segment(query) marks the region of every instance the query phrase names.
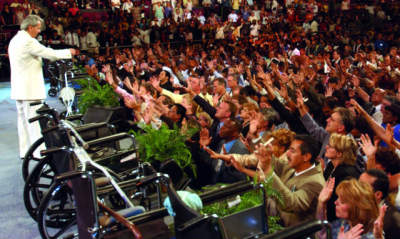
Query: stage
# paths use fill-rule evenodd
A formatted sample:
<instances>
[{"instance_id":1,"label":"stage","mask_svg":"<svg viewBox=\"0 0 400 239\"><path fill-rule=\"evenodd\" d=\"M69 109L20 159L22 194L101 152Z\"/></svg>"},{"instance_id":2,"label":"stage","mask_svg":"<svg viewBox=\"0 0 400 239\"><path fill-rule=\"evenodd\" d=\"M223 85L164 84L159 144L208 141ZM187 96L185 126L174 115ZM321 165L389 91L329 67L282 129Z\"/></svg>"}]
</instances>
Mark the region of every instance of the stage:
<instances>
[{"instance_id":1,"label":"stage","mask_svg":"<svg viewBox=\"0 0 400 239\"><path fill-rule=\"evenodd\" d=\"M15 101L10 99L10 82L0 82L0 150L1 154L0 161L0 222L1 239L40 239L37 223L28 215L23 202L23 192L24 182L21 173L21 168L22 162L18 157L17 115L16 110ZM45 101L54 106L60 107L61 105L56 98L49 98ZM46 86L48 90L48 83Z\"/></svg>"}]
</instances>

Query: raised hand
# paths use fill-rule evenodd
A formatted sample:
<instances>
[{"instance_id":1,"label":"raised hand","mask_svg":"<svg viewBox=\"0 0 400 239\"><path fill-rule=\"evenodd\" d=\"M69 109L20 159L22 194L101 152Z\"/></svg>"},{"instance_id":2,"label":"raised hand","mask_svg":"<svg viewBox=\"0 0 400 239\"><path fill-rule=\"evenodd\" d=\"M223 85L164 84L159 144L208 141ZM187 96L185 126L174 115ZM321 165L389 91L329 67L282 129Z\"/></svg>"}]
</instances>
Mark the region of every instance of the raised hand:
<instances>
[{"instance_id":1,"label":"raised hand","mask_svg":"<svg viewBox=\"0 0 400 239\"><path fill-rule=\"evenodd\" d=\"M112 73L110 72L112 71L109 71L105 73L105 81L112 86L115 84Z\"/></svg>"},{"instance_id":2,"label":"raised hand","mask_svg":"<svg viewBox=\"0 0 400 239\"><path fill-rule=\"evenodd\" d=\"M279 93L284 99L288 99L288 95L287 86L285 84L281 84L281 89L280 87Z\"/></svg>"},{"instance_id":3,"label":"raised hand","mask_svg":"<svg viewBox=\"0 0 400 239\"><path fill-rule=\"evenodd\" d=\"M354 86L354 87L358 87L360 85L360 81L358 77L354 75L353 75L351 79L351 81Z\"/></svg>"},{"instance_id":4,"label":"raised hand","mask_svg":"<svg viewBox=\"0 0 400 239\"><path fill-rule=\"evenodd\" d=\"M373 143L368 134L362 134L360 138L361 142L359 142L359 144L365 154L368 158L369 159L374 157L377 151L379 140L376 140L373 145Z\"/></svg>"},{"instance_id":5,"label":"raised hand","mask_svg":"<svg viewBox=\"0 0 400 239\"><path fill-rule=\"evenodd\" d=\"M383 230L383 224L384 216L388 207L388 206L384 204L380 207L379 212L378 218L376 219L374 223L373 232L375 239L384 239Z\"/></svg>"},{"instance_id":6,"label":"raised hand","mask_svg":"<svg viewBox=\"0 0 400 239\"><path fill-rule=\"evenodd\" d=\"M298 109L299 108L304 106L304 101L302 93L300 89L297 89L296 92L296 97Z\"/></svg>"},{"instance_id":7,"label":"raised hand","mask_svg":"<svg viewBox=\"0 0 400 239\"><path fill-rule=\"evenodd\" d=\"M254 153L256 156L262 169L263 169L264 173L268 173L271 169L272 153L272 146L270 145L265 146L262 144L260 144L256 146Z\"/></svg>"},{"instance_id":8,"label":"raised hand","mask_svg":"<svg viewBox=\"0 0 400 239\"><path fill-rule=\"evenodd\" d=\"M124 99L124 103L126 107L133 109L137 109L141 106L137 104L135 100L129 97L125 97Z\"/></svg>"},{"instance_id":9,"label":"raised hand","mask_svg":"<svg viewBox=\"0 0 400 239\"><path fill-rule=\"evenodd\" d=\"M337 239L361 239L361 236L363 232L363 225L361 224L357 224L356 226L352 227L349 231L345 232L344 233L344 228L345 227L341 226Z\"/></svg>"},{"instance_id":10,"label":"raised hand","mask_svg":"<svg viewBox=\"0 0 400 239\"><path fill-rule=\"evenodd\" d=\"M103 65L102 70L103 73L111 72L111 68L109 64L105 64L107 65Z\"/></svg>"},{"instance_id":11,"label":"raised hand","mask_svg":"<svg viewBox=\"0 0 400 239\"><path fill-rule=\"evenodd\" d=\"M150 82L153 87L158 91L161 91L160 83L160 79L159 81L158 77L152 77L151 79L150 77Z\"/></svg>"},{"instance_id":12,"label":"raised hand","mask_svg":"<svg viewBox=\"0 0 400 239\"><path fill-rule=\"evenodd\" d=\"M202 128L200 132L200 136L199 143L202 148L206 148L210 143L211 141L211 137L209 136L209 132L207 128Z\"/></svg>"},{"instance_id":13,"label":"raised hand","mask_svg":"<svg viewBox=\"0 0 400 239\"><path fill-rule=\"evenodd\" d=\"M330 178L326 183L322 190L321 191L318 198L319 203L321 203L325 205L329 199L330 199L333 192L334 187L335 183L335 178Z\"/></svg>"},{"instance_id":14,"label":"raised hand","mask_svg":"<svg viewBox=\"0 0 400 239\"><path fill-rule=\"evenodd\" d=\"M328 97L333 95L333 91L334 91L332 87L330 86L329 85L326 89L325 93L325 97Z\"/></svg>"},{"instance_id":15,"label":"raised hand","mask_svg":"<svg viewBox=\"0 0 400 239\"><path fill-rule=\"evenodd\" d=\"M363 108L359 105L357 101L353 99L350 99L350 103L354 106L357 112L360 113L363 111Z\"/></svg>"},{"instance_id":16,"label":"raised hand","mask_svg":"<svg viewBox=\"0 0 400 239\"><path fill-rule=\"evenodd\" d=\"M396 145L394 143L395 140L394 137L394 130L392 126L390 125L392 124L387 124L385 130L384 139L383 139L384 141L392 146Z\"/></svg>"}]
</instances>

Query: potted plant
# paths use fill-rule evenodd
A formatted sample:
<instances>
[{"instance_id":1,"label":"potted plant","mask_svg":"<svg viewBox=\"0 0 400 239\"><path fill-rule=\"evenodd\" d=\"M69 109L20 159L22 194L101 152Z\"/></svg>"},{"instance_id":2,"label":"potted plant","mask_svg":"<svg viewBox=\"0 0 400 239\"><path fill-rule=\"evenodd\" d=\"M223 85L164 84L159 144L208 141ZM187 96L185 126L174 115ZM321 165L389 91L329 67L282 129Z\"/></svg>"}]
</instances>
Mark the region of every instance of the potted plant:
<instances>
[{"instance_id":1,"label":"potted plant","mask_svg":"<svg viewBox=\"0 0 400 239\"><path fill-rule=\"evenodd\" d=\"M78 99L78 108L80 113L84 114L90 106L91 107L96 106L107 107L111 108L119 106L119 98L117 94L116 94L111 86L107 84L103 85L100 85L97 80L90 77L87 79L80 79L76 81L82 88L81 93Z\"/></svg>"},{"instance_id":2,"label":"potted plant","mask_svg":"<svg viewBox=\"0 0 400 239\"><path fill-rule=\"evenodd\" d=\"M158 166L165 161L172 159L177 163L180 168L184 170L190 168L194 176L196 175L195 164L192 162L191 153L185 143L188 138L192 136L196 129L189 130L183 133L176 127L174 129L170 129L163 123L159 129L155 129L150 125L146 125L142 128L144 132L133 132L138 146L138 152L141 160L145 162L149 162L155 165L156 171Z\"/></svg>"},{"instance_id":3,"label":"potted plant","mask_svg":"<svg viewBox=\"0 0 400 239\"><path fill-rule=\"evenodd\" d=\"M203 207L202 212L204 214L215 214L221 217L225 217L239 212L251 208L256 207L264 203L263 193L260 193L260 190L251 190L239 196L238 195L239 199L235 198L234 197L233 201L239 201L233 204L235 206L232 206L232 198L210 204ZM283 204L284 202L280 193L271 186L272 181L272 177L268 177L262 184L265 191L265 195L269 198L271 197L275 199L279 204ZM283 229L283 227L278 223L280 220L279 216L268 216L267 220L268 222L268 233L270 234ZM207 188L203 188L203 190L215 190L224 185L218 184ZM257 184L256 176L253 183Z\"/></svg>"}]
</instances>

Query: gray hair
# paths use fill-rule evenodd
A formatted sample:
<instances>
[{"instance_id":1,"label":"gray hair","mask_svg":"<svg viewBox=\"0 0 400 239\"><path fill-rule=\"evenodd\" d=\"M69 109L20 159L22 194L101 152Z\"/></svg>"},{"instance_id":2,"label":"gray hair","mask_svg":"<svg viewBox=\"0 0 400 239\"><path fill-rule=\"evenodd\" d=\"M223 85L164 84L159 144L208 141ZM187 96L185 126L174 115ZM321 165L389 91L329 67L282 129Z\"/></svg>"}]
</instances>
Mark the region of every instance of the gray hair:
<instances>
[{"instance_id":1,"label":"gray hair","mask_svg":"<svg viewBox=\"0 0 400 239\"><path fill-rule=\"evenodd\" d=\"M28 15L22 22L20 26L20 29L23 30L27 30L29 26L36 26L38 23L39 21L42 25L42 29L44 26L44 22L42 18L36 15Z\"/></svg>"}]
</instances>

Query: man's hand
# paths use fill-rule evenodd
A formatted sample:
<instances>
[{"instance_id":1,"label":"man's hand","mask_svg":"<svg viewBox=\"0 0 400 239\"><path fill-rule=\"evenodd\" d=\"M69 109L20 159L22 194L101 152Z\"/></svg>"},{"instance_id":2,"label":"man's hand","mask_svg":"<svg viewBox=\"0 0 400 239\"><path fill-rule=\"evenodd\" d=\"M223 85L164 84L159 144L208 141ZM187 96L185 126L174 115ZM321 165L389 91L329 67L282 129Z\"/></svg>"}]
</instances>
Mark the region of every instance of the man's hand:
<instances>
[{"instance_id":1,"label":"man's hand","mask_svg":"<svg viewBox=\"0 0 400 239\"><path fill-rule=\"evenodd\" d=\"M243 172L244 170L244 169L243 165L238 162L232 157L230 162L232 163L233 167L236 167L234 168L240 172Z\"/></svg>"},{"instance_id":2,"label":"man's hand","mask_svg":"<svg viewBox=\"0 0 400 239\"><path fill-rule=\"evenodd\" d=\"M302 93L300 89L297 89L296 93L297 99L297 107L301 116L303 116L307 113L307 109L305 108L304 101Z\"/></svg>"},{"instance_id":3,"label":"man's hand","mask_svg":"<svg viewBox=\"0 0 400 239\"><path fill-rule=\"evenodd\" d=\"M260 144L256 146L256 151L255 149L254 153L257 158L264 173L267 174L271 171L272 151L272 146L270 145L265 146L262 144Z\"/></svg>"},{"instance_id":4,"label":"man's hand","mask_svg":"<svg viewBox=\"0 0 400 239\"><path fill-rule=\"evenodd\" d=\"M202 128L200 132L200 136L199 143L202 148L206 148L210 143L211 141L211 137L209 136L209 132L207 128Z\"/></svg>"},{"instance_id":5,"label":"man's hand","mask_svg":"<svg viewBox=\"0 0 400 239\"><path fill-rule=\"evenodd\" d=\"M79 50L71 48L69 49L72 56L79 55Z\"/></svg>"},{"instance_id":6,"label":"man's hand","mask_svg":"<svg viewBox=\"0 0 400 239\"><path fill-rule=\"evenodd\" d=\"M361 142L358 143L369 160L375 157L375 155L377 151L379 140L376 140L373 145L373 143L368 134L362 134L360 138Z\"/></svg>"},{"instance_id":7,"label":"man's hand","mask_svg":"<svg viewBox=\"0 0 400 239\"><path fill-rule=\"evenodd\" d=\"M382 239L384 238L383 231L383 224L384 216L386 212L388 206L384 204L380 208L378 218L375 220L373 230L374 237L377 239Z\"/></svg>"}]
</instances>

